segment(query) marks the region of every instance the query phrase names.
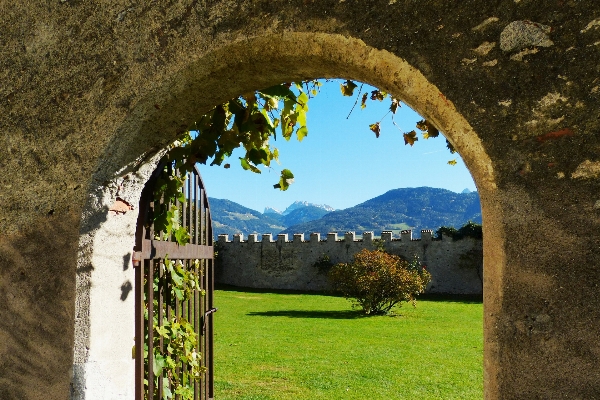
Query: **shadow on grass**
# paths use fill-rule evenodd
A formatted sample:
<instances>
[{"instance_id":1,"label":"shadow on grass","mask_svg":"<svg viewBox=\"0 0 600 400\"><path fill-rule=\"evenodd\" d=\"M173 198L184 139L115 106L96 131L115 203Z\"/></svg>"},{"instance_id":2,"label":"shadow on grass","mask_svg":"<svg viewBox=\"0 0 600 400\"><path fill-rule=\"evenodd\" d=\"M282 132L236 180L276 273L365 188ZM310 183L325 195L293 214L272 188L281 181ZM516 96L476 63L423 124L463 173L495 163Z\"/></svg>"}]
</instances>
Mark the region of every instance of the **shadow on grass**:
<instances>
[{"instance_id":1,"label":"shadow on grass","mask_svg":"<svg viewBox=\"0 0 600 400\"><path fill-rule=\"evenodd\" d=\"M258 293L291 294L300 294L339 297L343 297L342 295L331 292L304 291L276 289L266 289L248 288L219 284L215 284L215 289L229 292ZM452 302L468 304L479 304L483 302L483 295L447 294L422 294L417 297L417 301L448 302Z\"/></svg>"},{"instance_id":2,"label":"shadow on grass","mask_svg":"<svg viewBox=\"0 0 600 400\"><path fill-rule=\"evenodd\" d=\"M483 301L483 295L477 295L455 294L422 294L417 297L417 303L420 301L443 302L451 302L469 304L481 304Z\"/></svg>"},{"instance_id":3,"label":"shadow on grass","mask_svg":"<svg viewBox=\"0 0 600 400\"><path fill-rule=\"evenodd\" d=\"M246 314L249 316L258 316L277 317L298 318L335 319L355 319L368 317L359 311L353 310L328 311L306 310L283 310L279 311L250 312Z\"/></svg>"}]
</instances>

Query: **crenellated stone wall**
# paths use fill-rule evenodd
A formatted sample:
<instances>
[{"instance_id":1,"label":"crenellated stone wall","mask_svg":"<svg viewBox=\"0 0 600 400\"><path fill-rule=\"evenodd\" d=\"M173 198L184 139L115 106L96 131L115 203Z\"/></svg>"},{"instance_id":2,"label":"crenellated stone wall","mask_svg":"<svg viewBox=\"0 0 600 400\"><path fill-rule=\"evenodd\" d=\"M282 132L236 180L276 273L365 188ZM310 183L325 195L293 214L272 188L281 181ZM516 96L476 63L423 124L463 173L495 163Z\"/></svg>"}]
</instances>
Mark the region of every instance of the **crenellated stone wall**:
<instances>
[{"instance_id":1,"label":"crenellated stone wall","mask_svg":"<svg viewBox=\"0 0 600 400\"><path fill-rule=\"evenodd\" d=\"M392 232L386 231L382 232L381 239L375 239L373 232L364 232L362 239L357 239L354 232L348 232L340 239L336 233L329 233L325 240L321 240L319 232L311 234L309 240L304 240L304 234L294 234L291 242L286 234L279 234L274 241L272 234L263 234L260 242L257 234L250 234L247 240L243 240L243 234L235 234L232 242L228 234L219 235L217 263L215 273L215 282L242 287L315 291L322 291L330 288L326 272L314 265L326 254L332 263L351 262L354 254L365 248L371 250L381 246L388 252L410 260L417 256L421 262L432 273L432 280L427 289L429 293L482 294L482 271L483 265L482 240L470 238L455 240L445 235L440 239L433 239L431 230L421 230L421 239L412 239L412 230L406 230L401 233L401 239L393 239Z\"/></svg>"}]
</instances>

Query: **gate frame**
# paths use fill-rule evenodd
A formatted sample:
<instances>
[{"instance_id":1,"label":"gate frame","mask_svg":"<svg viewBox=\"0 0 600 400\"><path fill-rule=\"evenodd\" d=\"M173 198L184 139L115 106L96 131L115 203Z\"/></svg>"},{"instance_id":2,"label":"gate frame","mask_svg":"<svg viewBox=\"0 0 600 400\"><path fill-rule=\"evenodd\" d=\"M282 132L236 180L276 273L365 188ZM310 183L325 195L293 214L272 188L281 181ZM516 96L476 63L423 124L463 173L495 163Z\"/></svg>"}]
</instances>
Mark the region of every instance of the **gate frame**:
<instances>
[{"instance_id":1,"label":"gate frame","mask_svg":"<svg viewBox=\"0 0 600 400\"><path fill-rule=\"evenodd\" d=\"M166 256L172 261L183 261L189 265L195 260L201 260L202 278L202 287L205 291L205 295L200 297L198 289L190 301L194 302L194 317L189 319L194 325L195 331L198 336L198 345L203 361L202 365L208 368L202 385L195 384L194 399L210 400L214 398L214 386L213 313L218 310L214 307L214 248L212 222L208 198L200 172L196 166L187 175L182 189L188 200L182 205L177 200L175 206L182 206L182 219L190 235L190 242L182 247L168 238L164 240L154 238L154 226L149 219L153 201L153 188L165 167L170 168L168 161L161 161L147 182L141 194L136 230L134 252L132 258L135 275L135 400L144 400L144 372L145 367L144 358L143 334L145 322L144 313L144 293L149 292L148 309L148 321L153 319L152 261L163 261ZM152 329L148 329L148 365L152 364L152 348L153 336ZM148 376L149 390L154 393L153 382L153 372L149 367ZM162 295L159 299L159 316L161 313ZM148 274L150 278L145 288L144 279ZM198 304L203 312L197 313ZM163 388L158 388L159 398ZM166 313L170 312L169 306ZM178 312L177 306L174 312Z\"/></svg>"}]
</instances>

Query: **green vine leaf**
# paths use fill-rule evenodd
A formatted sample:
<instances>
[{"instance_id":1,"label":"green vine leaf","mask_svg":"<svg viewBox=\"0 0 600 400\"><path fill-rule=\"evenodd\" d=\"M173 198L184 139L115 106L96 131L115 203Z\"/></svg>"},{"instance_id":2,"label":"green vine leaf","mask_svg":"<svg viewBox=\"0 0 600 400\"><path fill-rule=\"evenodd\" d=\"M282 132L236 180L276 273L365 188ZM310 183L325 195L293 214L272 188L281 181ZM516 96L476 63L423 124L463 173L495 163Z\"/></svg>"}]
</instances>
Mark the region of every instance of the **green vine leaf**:
<instances>
[{"instance_id":1,"label":"green vine leaf","mask_svg":"<svg viewBox=\"0 0 600 400\"><path fill-rule=\"evenodd\" d=\"M308 135L308 130L306 126L302 126L302 127L298 129L296 133L298 141L302 142L301 141Z\"/></svg>"},{"instance_id":2,"label":"green vine leaf","mask_svg":"<svg viewBox=\"0 0 600 400\"><path fill-rule=\"evenodd\" d=\"M287 189L292 182L293 182L294 176L290 170L286 169L285 169L281 171L281 176L278 184L274 185L275 188L279 188L281 190L287 190Z\"/></svg>"}]
</instances>

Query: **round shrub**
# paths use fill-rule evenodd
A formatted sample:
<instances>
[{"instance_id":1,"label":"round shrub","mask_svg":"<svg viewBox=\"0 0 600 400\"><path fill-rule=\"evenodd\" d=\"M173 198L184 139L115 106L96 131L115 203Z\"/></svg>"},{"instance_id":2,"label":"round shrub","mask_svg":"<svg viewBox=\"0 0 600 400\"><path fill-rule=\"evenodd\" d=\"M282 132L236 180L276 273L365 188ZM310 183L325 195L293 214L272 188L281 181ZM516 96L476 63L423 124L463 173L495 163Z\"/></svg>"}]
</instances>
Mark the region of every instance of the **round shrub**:
<instances>
[{"instance_id":1,"label":"round shrub","mask_svg":"<svg viewBox=\"0 0 600 400\"><path fill-rule=\"evenodd\" d=\"M334 290L342 293L347 299L351 299L364 313L369 315L386 314L395 306L404 301L412 301L414 306L418 294L423 293L432 276L425 268L421 266L417 259L410 263L397 256L378 250L371 251L364 249L353 256L353 262L336 264L331 269L329 274Z\"/></svg>"}]
</instances>

